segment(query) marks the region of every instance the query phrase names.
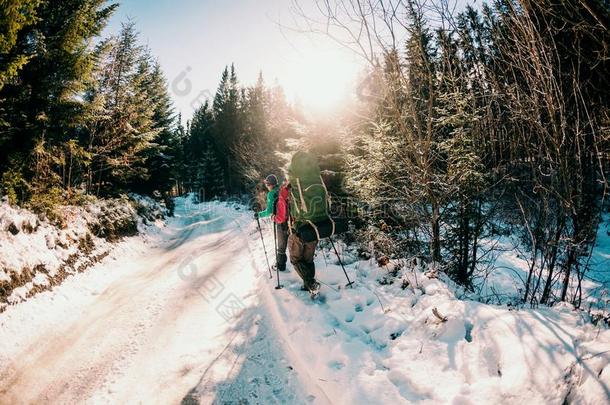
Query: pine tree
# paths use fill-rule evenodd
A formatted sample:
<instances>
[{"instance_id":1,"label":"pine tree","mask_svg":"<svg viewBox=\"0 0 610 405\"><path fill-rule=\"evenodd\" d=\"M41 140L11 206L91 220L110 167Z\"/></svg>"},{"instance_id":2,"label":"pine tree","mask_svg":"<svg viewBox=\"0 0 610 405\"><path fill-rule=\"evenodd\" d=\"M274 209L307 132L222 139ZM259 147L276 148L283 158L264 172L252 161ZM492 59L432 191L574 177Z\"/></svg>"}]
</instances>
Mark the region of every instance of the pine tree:
<instances>
[{"instance_id":1,"label":"pine tree","mask_svg":"<svg viewBox=\"0 0 610 405\"><path fill-rule=\"evenodd\" d=\"M224 196L224 178L223 171L218 161L212 145L208 143L204 148L202 155L197 162L195 176L195 181L193 185L193 189L196 190L198 195L201 200L208 200L219 197Z\"/></svg>"},{"instance_id":2,"label":"pine tree","mask_svg":"<svg viewBox=\"0 0 610 405\"><path fill-rule=\"evenodd\" d=\"M268 101L262 72L260 72L255 86L248 89L247 94L243 97L245 114L244 123L244 129L245 139L250 140L268 138L267 121L267 117Z\"/></svg>"},{"instance_id":3,"label":"pine tree","mask_svg":"<svg viewBox=\"0 0 610 405\"><path fill-rule=\"evenodd\" d=\"M98 108L92 129L88 135L88 147L94 157L89 174L89 190L96 193L125 188L135 183L148 180L149 176L146 160L151 148L155 147L153 141L164 128L155 125L154 117L158 101L151 97L151 79L154 75L153 65L149 56L137 42L138 35L133 22L124 24L118 37L110 41L110 49L103 63L97 83L89 92L88 99L91 105Z\"/></svg>"},{"instance_id":4,"label":"pine tree","mask_svg":"<svg viewBox=\"0 0 610 405\"><path fill-rule=\"evenodd\" d=\"M187 148L185 154L188 168L186 184L189 189L197 193L201 199L209 199L223 195L225 189L224 186L225 177L223 169L220 163L214 142L215 119L213 111L207 100L201 107L196 110L191 121L187 132L186 139Z\"/></svg>"},{"instance_id":5,"label":"pine tree","mask_svg":"<svg viewBox=\"0 0 610 405\"><path fill-rule=\"evenodd\" d=\"M284 91L280 84L276 81L272 86L265 91L264 104L268 135L276 150L285 148L283 141L287 138L296 137L292 123L295 119L294 112L288 104Z\"/></svg>"},{"instance_id":6,"label":"pine tree","mask_svg":"<svg viewBox=\"0 0 610 405\"><path fill-rule=\"evenodd\" d=\"M450 191L446 179L446 158L440 148L445 133L435 124L438 117L438 58L433 36L427 27L423 14L412 2L407 2L409 36L405 44L406 53L403 59L397 49L386 54L382 65L371 72L373 99L369 107L372 119L360 126L357 144L348 160L348 185L375 209L392 214L384 220L395 226L408 228L407 233L425 236L428 242L428 257L434 261L441 262L441 223L442 212L450 199Z\"/></svg>"},{"instance_id":7,"label":"pine tree","mask_svg":"<svg viewBox=\"0 0 610 405\"><path fill-rule=\"evenodd\" d=\"M187 121L187 126L186 130L182 122L182 116L179 112L176 122L175 135L175 140L177 145L175 151L176 155L175 174L175 189L178 195L183 195L186 191L186 183L189 177L189 173L191 165L188 157L189 155L190 149L188 141L188 127L189 123Z\"/></svg>"},{"instance_id":8,"label":"pine tree","mask_svg":"<svg viewBox=\"0 0 610 405\"><path fill-rule=\"evenodd\" d=\"M166 193L172 189L177 175L177 167L180 150L180 139L174 124L175 117L165 78L158 62L154 61L144 86L147 99L153 106L152 126L158 133L152 141L152 145L146 152L146 160L145 164L148 174L148 181L135 183L132 188L148 194L155 192Z\"/></svg>"},{"instance_id":9,"label":"pine tree","mask_svg":"<svg viewBox=\"0 0 610 405\"><path fill-rule=\"evenodd\" d=\"M0 91L5 83L16 77L20 69L30 60L33 55L25 48L16 46L22 30L36 22L38 18L36 12L41 0L4 0L0 12Z\"/></svg>"},{"instance_id":10,"label":"pine tree","mask_svg":"<svg viewBox=\"0 0 610 405\"><path fill-rule=\"evenodd\" d=\"M215 96L213 106L215 123L214 134L214 146L220 158L220 163L225 173L225 181L227 190L231 193L241 192L242 188L236 164L235 148L243 134L242 130L241 99L239 86L235 69L232 63L230 70L227 66L222 74L221 81Z\"/></svg>"},{"instance_id":11,"label":"pine tree","mask_svg":"<svg viewBox=\"0 0 610 405\"><path fill-rule=\"evenodd\" d=\"M488 169L485 165L486 151L483 146L484 120L481 102L484 98L480 68L479 52L480 42L480 26L477 13L468 8L465 13L458 16L460 35L453 31L438 30L436 35L438 46L437 102L435 108L435 124L440 134L439 150L442 154L446 165L445 181L451 192L452 203L446 208L443 215L444 229L444 247L448 253L447 257L449 273L461 284L469 286L481 256L478 246L484 230L483 207L485 203L483 192L488 185ZM463 22L466 17L475 26L469 27Z\"/></svg>"},{"instance_id":12,"label":"pine tree","mask_svg":"<svg viewBox=\"0 0 610 405\"><path fill-rule=\"evenodd\" d=\"M38 17L34 23L23 27L19 32L11 54L18 55L28 54L28 62L0 89L0 98L3 104L2 119L7 124L0 129L0 170L5 169L10 156L27 162L21 175L29 180L34 190L43 190L48 187L61 185L61 173L66 159L62 151L71 139L78 137L86 115L81 95L87 84L91 80L95 65L95 53L91 46L91 39L99 34L116 7L115 3L108 6L104 0L79 0L70 1L48 0L40 3L36 11ZM26 13L30 3L22 3Z\"/></svg>"}]
</instances>

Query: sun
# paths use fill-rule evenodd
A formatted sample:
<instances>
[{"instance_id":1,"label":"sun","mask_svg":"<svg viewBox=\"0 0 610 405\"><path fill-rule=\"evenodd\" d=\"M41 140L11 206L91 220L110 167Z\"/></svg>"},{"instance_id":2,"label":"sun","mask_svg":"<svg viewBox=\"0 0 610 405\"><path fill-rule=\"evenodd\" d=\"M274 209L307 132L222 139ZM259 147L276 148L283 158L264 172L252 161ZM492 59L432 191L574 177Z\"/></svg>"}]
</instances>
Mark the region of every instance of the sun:
<instances>
[{"instance_id":1,"label":"sun","mask_svg":"<svg viewBox=\"0 0 610 405\"><path fill-rule=\"evenodd\" d=\"M290 96L305 108L316 113L331 113L353 97L356 79L360 70L360 66L349 52L338 48L322 50L313 46L300 52L284 66L280 80L285 89L288 96Z\"/></svg>"}]
</instances>

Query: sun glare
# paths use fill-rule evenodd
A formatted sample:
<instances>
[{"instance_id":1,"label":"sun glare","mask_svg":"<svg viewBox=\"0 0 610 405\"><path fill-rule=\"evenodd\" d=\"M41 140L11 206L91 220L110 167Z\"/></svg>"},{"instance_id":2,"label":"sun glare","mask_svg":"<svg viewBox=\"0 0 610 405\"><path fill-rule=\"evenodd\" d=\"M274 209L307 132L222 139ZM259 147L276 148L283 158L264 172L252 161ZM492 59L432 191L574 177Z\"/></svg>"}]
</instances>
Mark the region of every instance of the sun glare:
<instances>
[{"instance_id":1,"label":"sun glare","mask_svg":"<svg viewBox=\"0 0 610 405\"><path fill-rule=\"evenodd\" d=\"M280 80L286 91L287 95L291 96L305 108L316 113L330 113L352 98L354 90L354 84L359 70L359 66L355 59L345 52L333 51L323 51L312 48L289 61L284 67Z\"/></svg>"}]
</instances>

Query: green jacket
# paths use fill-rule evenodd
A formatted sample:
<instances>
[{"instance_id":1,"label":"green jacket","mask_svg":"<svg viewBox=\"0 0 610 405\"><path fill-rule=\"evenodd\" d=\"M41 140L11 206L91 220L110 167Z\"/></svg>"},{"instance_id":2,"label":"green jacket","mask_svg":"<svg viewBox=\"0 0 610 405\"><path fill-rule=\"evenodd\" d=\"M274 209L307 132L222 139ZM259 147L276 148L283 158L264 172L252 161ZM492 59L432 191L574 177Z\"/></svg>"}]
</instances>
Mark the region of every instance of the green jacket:
<instances>
[{"instance_id":1,"label":"green jacket","mask_svg":"<svg viewBox=\"0 0 610 405\"><path fill-rule=\"evenodd\" d=\"M264 211L260 211L258 216L261 218L265 217L269 217L270 215L274 214L274 209L275 203L278 197L279 190L279 186L275 186L272 190L267 193L267 197L266 208Z\"/></svg>"}]
</instances>

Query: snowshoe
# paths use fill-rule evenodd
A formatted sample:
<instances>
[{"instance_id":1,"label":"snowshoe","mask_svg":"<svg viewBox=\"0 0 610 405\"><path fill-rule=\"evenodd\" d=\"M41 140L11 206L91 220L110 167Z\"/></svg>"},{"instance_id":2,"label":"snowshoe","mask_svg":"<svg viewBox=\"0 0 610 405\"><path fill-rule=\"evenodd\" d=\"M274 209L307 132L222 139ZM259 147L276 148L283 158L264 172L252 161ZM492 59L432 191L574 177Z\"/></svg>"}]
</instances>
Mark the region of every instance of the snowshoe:
<instances>
[{"instance_id":1,"label":"snowshoe","mask_svg":"<svg viewBox=\"0 0 610 405\"><path fill-rule=\"evenodd\" d=\"M316 299L319 297L320 293L320 283L316 281L314 281L310 287L309 290L310 296L312 300Z\"/></svg>"}]
</instances>

